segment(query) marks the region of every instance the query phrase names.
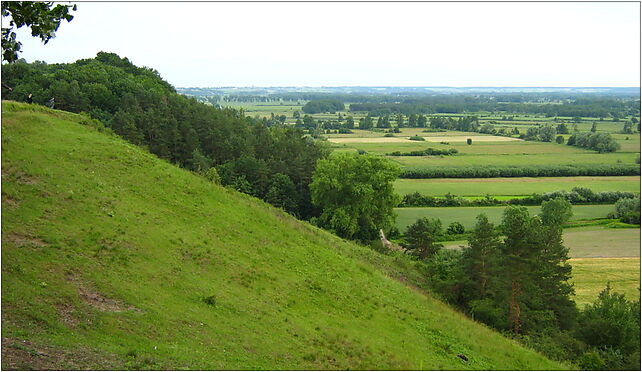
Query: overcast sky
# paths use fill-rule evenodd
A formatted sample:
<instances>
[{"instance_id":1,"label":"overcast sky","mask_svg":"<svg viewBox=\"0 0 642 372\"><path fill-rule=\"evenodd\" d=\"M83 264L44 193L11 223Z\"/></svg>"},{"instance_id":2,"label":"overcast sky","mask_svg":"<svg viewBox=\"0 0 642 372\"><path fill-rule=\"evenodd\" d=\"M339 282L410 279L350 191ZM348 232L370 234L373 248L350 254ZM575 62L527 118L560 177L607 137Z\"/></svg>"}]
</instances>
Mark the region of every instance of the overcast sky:
<instances>
[{"instance_id":1,"label":"overcast sky","mask_svg":"<svg viewBox=\"0 0 642 372\"><path fill-rule=\"evenodd\" d=\"M114 52L138 65L154 68L173 85L179 87L254 86L640 86L640 3L623 3L79 3L72 22L62 24L55 38L45 46L23 29L17 34L23 45L22 57L29 61L42 60L48 63L72 62L78 59L94 57L98 51Z\"/></svg>"}]
</instances>

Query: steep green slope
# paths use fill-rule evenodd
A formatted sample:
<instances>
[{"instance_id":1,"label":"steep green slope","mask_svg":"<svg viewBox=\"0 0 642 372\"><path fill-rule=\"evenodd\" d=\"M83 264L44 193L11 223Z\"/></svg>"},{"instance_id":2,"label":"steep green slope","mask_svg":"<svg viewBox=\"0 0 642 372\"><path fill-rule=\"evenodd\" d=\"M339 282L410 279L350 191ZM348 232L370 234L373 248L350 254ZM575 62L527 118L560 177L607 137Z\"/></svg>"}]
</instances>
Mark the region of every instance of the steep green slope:
<instances>
[{"instance_id":1,"label":"steep green slope","mask_svg":"<svg viewBox=\"0 0 642 372\"><path fill-rule=\"evenodd\" d=\"M116 137L98 132L82 116L5 101L2 105L2 368L275 369L552 369L566 368L509 340L390 276L403 276L404 258L385 256L347 242L293 218L253 198L210 184L205 180L169 164ZM417 274L409 265L406 275ZM457 357L463 353L469 361Z\"/></svg>"}]
</instances>

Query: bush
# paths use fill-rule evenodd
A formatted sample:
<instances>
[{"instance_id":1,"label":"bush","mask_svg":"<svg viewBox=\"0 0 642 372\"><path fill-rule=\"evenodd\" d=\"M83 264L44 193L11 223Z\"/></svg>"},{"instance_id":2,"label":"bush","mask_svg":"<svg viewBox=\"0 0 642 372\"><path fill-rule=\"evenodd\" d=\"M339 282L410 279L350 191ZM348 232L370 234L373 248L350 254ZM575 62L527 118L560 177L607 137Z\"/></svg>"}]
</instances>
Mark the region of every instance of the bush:
<instances>
[{"instance_id":1,"label":"bush","mask_svg":"<svg viewBox=\"0 0 642 372\"><path fill-rule=\"evenodd\" d=\"M615 205L615 217L619 219L623 222L633 224L640 224L640 198L639 197L635 198L623 198L617 201Z\"/></svg>"},{"instance_id":2,"label":"bush","mask_svg":"<svg viewBox=\"0 0 642 372\"><path fill-rule=\"evenodd\" d=\"M214 184L220 185L221 183L221 178L216 168L215 167L211 167L206 171L204 173L204 177Z\"/></svg>"},{"instance_id":3,"label":"bush","mask_svg":"<svg viewBox=\"0 0 642 372\"><path fill-rule=\"evenodd\" d=\"M425 150L407 152L403 153L399 151L395 151L387 154L389 156L421 156L442 155L453 155L458 153L458 150L453 148L445 150L436 149L432 148L428 148Z\"/></svg>"},{"instance_id":4,"label":"bush","mask_svg":"<svg viewBox=\"0 0 642 372\"><path fill-rule=\"evenodd\" d=\"M416 135L409 137L409 140L420 141L425 141L425 137L424 139L423 137Z\"/></svg>"},{"instance_id":5,"label":"bush","mask_svg":"<svg viewBox=\"0 0 642 372\"><path fill-rule=\"evenodd\" d=\"M472 141L473 142L471 138L467 138L466 142L467 142L468 145L472 145Z\"/></svg>"},{"instance_id":6,"label":"bush","mask_svg":"<svg viewBox=\"0 0 642 372\"><path fill-rule=\"evenodd\" d=\"M563 144L564 142L564 137L560 135L556 137L556 143L559 144Z\"/></svg>"},{"instance_id":7,"label":"bush","mask_svg":"<svg viewBox=\"0 0 642 372\"><path fill-rule=\"evenodd\" d=\"M448 226L447 233L453 235L459 234L463 234L465 231L465 230L464 226L460 223L455 221L456 222L453 222Z\"/></svg>"}]
</instances>

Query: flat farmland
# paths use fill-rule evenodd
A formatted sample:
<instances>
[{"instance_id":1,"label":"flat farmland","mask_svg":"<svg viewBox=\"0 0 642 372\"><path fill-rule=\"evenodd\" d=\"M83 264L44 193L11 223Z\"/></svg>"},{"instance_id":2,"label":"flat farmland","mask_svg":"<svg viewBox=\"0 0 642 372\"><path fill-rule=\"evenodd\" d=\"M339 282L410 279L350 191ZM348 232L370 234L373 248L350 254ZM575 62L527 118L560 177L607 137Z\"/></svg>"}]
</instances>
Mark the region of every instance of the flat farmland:
<instances>
[{"instance_id":1,"label":"flat farmland","mask_svg":"<svg viewBox=\"0 0 642 372\"><path fill-rule=\"evenodd\" d=\"M591 227L574 228L564 229L563 236L564 245L569 248L569 256L572 258L623 258L640 257L640 228L619 228L617 229L598 226L589 226ZM448 249L458 249L462 246L467 246L467 241L463 240L461 241L452 241L444 243L444 247Z\"/></svg>"},{"instance_id":2,"label":"flat farmland","mask_svg":"<svg viewBox=\"0 0 642 372\"><path fill-rule=\"evenodd\" d=\"M408 142L386 143L352 143L348 142L332 145L338 149L359 149L364 150L370 153L384 155L396 151L405 152L423 150L427 148L442 149L448 149L455 148L459 153L454 156L471 155L486 155L490 154L501 155L547 154L555 153L558 154L567 154L576 153L595 154L595 152L571 146L540 142L530 141L498 142L475 142L471 145L467 145L464 141L453 141L446 145L439 143L416 141L406 141Z\"/></svg>"},{"instance_id":3,"label":"flat farmland","mask_svg":"<svg viewBox=\"0 0 642 372\"><path fill-rule=\"evenodd\" d=\"M640 258L583 258L571 259L569 262L573 269L571 282L574 283L575 291L574 299L579 306L591 303L597 298L599 294L606 286L608 282L613 290L620 293L624 293L627 299L632 300L638 300L640 296Z\"/></svg>"},{"instance_id":4,"label":"flat farmland","mask_svg":"<svg viewBox=\"0 0 642 372\"><path fill-rule=\"evenodd\" d=\"M443 166L517 166L540 165L566 165L589 164L616 164L621 163L630 164L634 164L638 154L634 153L609 153L601 154L593 152L588 153L569 153L562 156L557 153L531 154L517 154L503 155L499 154L477 155L466 155L466 154L450 156L391 156L390 158L403 166L417 168Z\"/></svg>"},{"instance_id":5,"label":"flat farmland","mask_svg":"<svg viewBox=\"0 0 642 372\"><path fill-rule=\"evenodd\" d=\"M588 227L586 228L575 228L564 230L564 243L570 250L570 256L574 258L617 258L640 257L640 229L621 228L617 229L611 228Z\"/></svg>"},{"instance_id":6,"label":"flat farmland","mask_svg":"<svg viewBox=\"0 0 642 372\"><path fill-rule=\"evenodd\" d=\"M490 221L496 224L500 223L505 206L495 206L491 207L429 207L407 208L395 208L397 214L396 225L402 233L406 230L407 226L413 223L418 219L424 217L440 219L444 228L445 228L451 223L456 221L462 223L467 230L473 228L476 222L476 216L482 213L486 214ZM614 205L578 205L572 207L573 215L570 221L588 220L601 218L605 218L609 212L614 210ZM529 206L526 207L531 215L537 214L540 210L540 206Z\"/></svg>"},{"instance_id":7,"label":"flat farmland","mask_svg":"<svg viewBox=\"0 0 642 372\"><path fill-rule=\"evenodd\" d=\"M482 195L511 196L530 195L534 193L542 193L562 190L569 191L575 187L586 187L596 192L601 191L616 191L639 192L640 188L640 176L618 176L600 177L580 176L578 177L542 177L486 178L444 179L398 179L394 185L396 192L402 195L414 192L432 196L443 196L448 193L460 196L478 196Z\"/></svg>"}]
</instances>

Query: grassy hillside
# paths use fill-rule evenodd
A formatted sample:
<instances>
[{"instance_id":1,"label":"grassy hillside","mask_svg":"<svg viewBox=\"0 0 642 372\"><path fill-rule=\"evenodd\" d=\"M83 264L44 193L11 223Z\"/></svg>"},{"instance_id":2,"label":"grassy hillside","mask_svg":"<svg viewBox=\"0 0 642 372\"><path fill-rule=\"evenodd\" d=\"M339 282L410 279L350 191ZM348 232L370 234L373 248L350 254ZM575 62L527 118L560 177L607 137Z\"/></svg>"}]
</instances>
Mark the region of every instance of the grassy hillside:
<instances>
[{"instance_id":1,"label":"grassy hillside","mask_svg":"<svg viewBox=\"0 0 642 372\"><path fill-rule=\"evenodd\" d=\"M167 163L113 136L99 132L81 116L34 106L2 102L2 369L53 369L247 369L563 369L567 366L552 362L456 312L414 287L421 284L419 271L404 257L383 256L335 237L248 196L210 184L206 180ZM469 361L457 357L463 353Z\"/></svg>"}]
</instances>

